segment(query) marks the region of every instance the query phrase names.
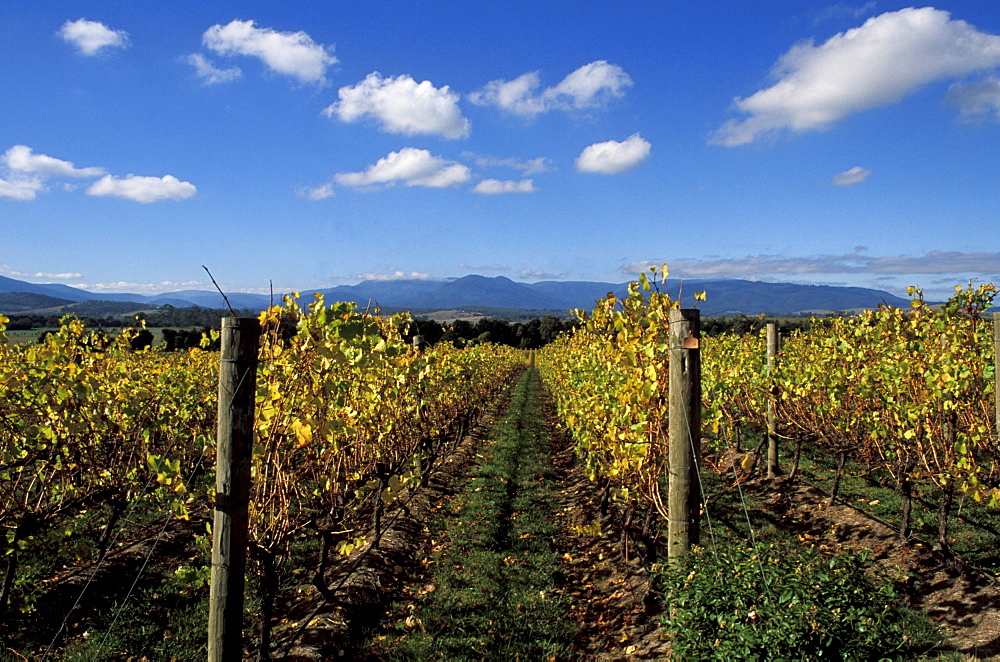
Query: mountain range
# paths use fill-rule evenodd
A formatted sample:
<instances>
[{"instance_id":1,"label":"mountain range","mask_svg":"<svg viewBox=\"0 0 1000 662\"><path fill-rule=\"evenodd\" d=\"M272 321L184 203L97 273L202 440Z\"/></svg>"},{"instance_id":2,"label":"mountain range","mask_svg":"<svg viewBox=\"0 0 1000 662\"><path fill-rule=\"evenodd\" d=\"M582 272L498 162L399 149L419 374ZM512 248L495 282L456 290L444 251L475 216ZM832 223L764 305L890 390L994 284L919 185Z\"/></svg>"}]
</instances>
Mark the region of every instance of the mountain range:
<instances>
[{"instance_id":1,"label":"mountain range","mask_svg":"<svg viewBox=\"0 0 1000 662\"><path fill-rule=\"evenodd\" d=\"M545 281L533 283L516 282L508 278L469 275L455 279L367 280L357 284L320 289L302 289L303 298L309 300L313 292L322 293L327 301L354 301L361 306L376 305L381 307L419 311L474 306L513 308L537 311L564 311L575 308L592 309L596 301L611 292L624 297L628 284L584 281ZM907 307L909 301L885 291L865 288L761 282L735 279L719 280L698 279L670 283L669 292L687 305L694 305L694 291L707 291L707 300L698 304L703 315L758 314L788 315L874 308L881 304ZM0 312L12 313L88 301L132 302L152 306L224 308L226 303L217 291L187 290L154 295L94 293L60 284L35 284L0 276ZM272 300L269 295L233 293L227 295L232 308L265 309ZM275 293L275 304L282 296Z\"/></svg>"}]
</instances>

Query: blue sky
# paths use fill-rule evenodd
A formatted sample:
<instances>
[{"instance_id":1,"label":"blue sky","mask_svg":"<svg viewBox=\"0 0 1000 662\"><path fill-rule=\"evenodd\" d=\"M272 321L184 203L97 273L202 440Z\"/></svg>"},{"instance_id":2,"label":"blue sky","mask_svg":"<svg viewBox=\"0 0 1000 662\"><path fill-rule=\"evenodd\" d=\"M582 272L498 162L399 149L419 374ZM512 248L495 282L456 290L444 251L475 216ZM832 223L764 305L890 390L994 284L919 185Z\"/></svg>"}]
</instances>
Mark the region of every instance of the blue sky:
<instances>
[{"instance_id":1,"label":"blue sky","mask_svg":"<svg viewBox=\"0 0 1000 662\"><path fill-rule=\"evenodd\" d=\"M889 2L722 1L706 2L256 2L0 2L0 70L0 274L35 282L59 282L96 291L152 292L211 288L203 264L228 291L306 290L374 278L447 278L476 272L522 280L628 280L649 264L668 263L672 278L723 277L878 287L901 295L911 283L940 294L971 278L1000 284L1000 5L992 2L941 2L931 7Z\"/></svg>"}]
</instances>

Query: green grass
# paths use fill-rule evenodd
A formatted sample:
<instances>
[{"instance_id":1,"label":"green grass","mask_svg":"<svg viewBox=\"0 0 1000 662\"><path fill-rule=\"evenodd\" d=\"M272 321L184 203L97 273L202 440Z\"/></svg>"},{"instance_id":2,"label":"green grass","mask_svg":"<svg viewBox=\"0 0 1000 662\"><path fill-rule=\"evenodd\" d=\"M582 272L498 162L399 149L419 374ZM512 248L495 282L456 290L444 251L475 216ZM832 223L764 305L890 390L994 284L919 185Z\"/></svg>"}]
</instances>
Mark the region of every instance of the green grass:
<instances>
[{"instance_id":1,"label":"green grass","mask_svg":"<svg viewBox=\"0 0 1000 662\"><path fill-rule=\"evenodd\" d=\"M23 344L27 343L32 344L36 343L41 334L47 331L57 331L57 328L37 328L39 329L21 330L6 330L7 339L7 344L11 345L16 344Z\"/></svg>"},{"instance_id":2,"label":"green grass","mask_svg":"<svg viewBox=\"0 0 1000 662\"><path fill-rule=\"evenodd\" d=\"M433 558L434 575L413 605L397 605L394 611L398 619L387 632L371 641L369 650L382 659L411 660L439 659L456 660L504 659L538 660L553 656L566 659L577 626L566 618L568 602L556 583L557 557L553 544L557 498L549 455L537 373L529 371L517 383L506 418L502 420L464 492L452 500L449 517L431 535L445 543Z\"/></svg>"}]
</instances>

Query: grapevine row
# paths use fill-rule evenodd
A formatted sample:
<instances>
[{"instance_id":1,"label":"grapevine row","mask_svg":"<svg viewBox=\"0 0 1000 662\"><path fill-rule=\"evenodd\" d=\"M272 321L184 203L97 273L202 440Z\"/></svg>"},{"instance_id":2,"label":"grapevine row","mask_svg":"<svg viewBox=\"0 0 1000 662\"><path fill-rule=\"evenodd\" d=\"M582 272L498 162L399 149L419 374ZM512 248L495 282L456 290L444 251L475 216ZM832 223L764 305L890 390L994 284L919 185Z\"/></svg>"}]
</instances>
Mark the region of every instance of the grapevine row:
<instances>
[{"instance_id":1,"label":"grapevine row","mask_svg":"<svg viewBox=\"0 0 1000 662\"><path fill-rule=\"evenodd\" d=\"M180 519L206 520L214 497L214 428L217 409L218 354L195 348L184 354L131 349L129 329L110 340L70 317L40 345L6 345L0 316L0 551L4 559L0 611L29 612L72 572L51 570L92 565L97 559L153 534L167 512ZM417 483L443 443L455 437L524 364L523 352L487 345L460 351L447 344L421 349L408 345L398 331L401 320L360 313L353 304L327 304L319 297L303 308L294 297L260 314L263 327L257 388L250 531L251 551L257 558L280 564L294 545L309 542L346 554L365 542L369 512L393 502L404 489ZM208 580L207 557L195 552L190 563L177 570L196 585Z\"/></svg>"},{"instance_id":2,"label":"grapevine row","mask_svg":"<svg viewBox=\"0 0 1000 662\"><path fill-rule=\"evenodd\" d=\"M995 383L992 329L981 317L997 292L992 285L961 287L943 307L928 306L920 291L913 288L911 309L882 308L855 316L822 321L786 339L769 372L766 368L765 340L762 335L729 335L701 339L704 437L716 442L707 452L728 452L735 430L765 432L768 401L773 399L785 445L810 443L891 475L907 500L915 481L933 485L941 492L945 512L956 492L1000 507L994 404ZM642 275L623 300L610 295L590 312L576 311L584 325L539 352L538 364L563 421L575 438L591 477L605 482L614 495L645 502L667 515L661 488L666 460L668 346L667 311L679 305L660 289L667 274L665 267Z\"/></svg>"}]
</instances>

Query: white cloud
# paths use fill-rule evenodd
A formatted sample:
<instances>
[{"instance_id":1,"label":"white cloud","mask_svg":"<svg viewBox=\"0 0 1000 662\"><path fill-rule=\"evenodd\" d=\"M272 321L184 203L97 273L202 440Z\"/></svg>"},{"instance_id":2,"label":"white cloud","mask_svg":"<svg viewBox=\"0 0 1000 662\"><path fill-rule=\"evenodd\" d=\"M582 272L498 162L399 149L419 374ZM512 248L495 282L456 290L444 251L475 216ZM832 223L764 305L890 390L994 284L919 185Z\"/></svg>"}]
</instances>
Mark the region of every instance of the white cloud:
<instances>
[{"instance_id":1,"label":"white cloud","mask_svg":"<svg viewBox=\"0 0 1000 662\"><path fill-rule=\"evenodd\" d=\"M432 155L426 150L409 147L396 152L391 152L365 171L335 174L334 179L337 184L347 187L359 188L383 185L390 186L400 181L407 186L421 186L435 188L444 188L467 182L471 177L471 172L467 166Z\"/></svg>"},{"instance_id":2,"label":"white cloud","mask_svg":"<svg viewBox=\"0 0 1000 662\"><path fill-rule=\"evenodd\" d=\"M735 107L750 117L727 122L712 137L713 143L729 146L742 145L782 131L800 132L823 129L846 116L868 109L895 103L929 82L961 76L1000 65L1000 37L979 31L964 21L951 19L948 12L929 7L904 9L870 18L861 26L833 36L820 46L809 40L797 44L780 58L773 70L777 83L748 97L735 99Z\"/></svg>"},{"instance_id":3,"label":"white cloud","mask_svg":"<svg viewBox=\"0 0 1000 662\"><path fill-rule=\"evenodd\" d=\"M76 168L72 162L41 154L36 154L29 146L15 144L0 156L0 173L6 176L0 180L0 196L25 201L33 200L39 192L47 191L46 182L52 178L62 178L83 179L101 177L87 188L87 194L93 196L114 196L146 203L169 199L179 200L189 198L197 192L193 184L181 181L170 175L162 177L141 177L129 174L125 179L106 174L105 168L95 167ZM75 185L64 184L65 190L70 191L76 189Z\"/></svg>"},{"instance_id":4,"label":"white cloud","mask_svg":"<svg viewBox=\"0 0 1000 662\"><path fill-rule=\"evenodd\" d=\"M164 281L157 283L140 283L123 281L111 282L103 282L77 285L91 291L143 293L152 294L196 288L200 288L205 283L195 280L182 282Z\"/></svg>"},{"instance_id":5,"label":"white cloud","mask_svg":"<svg viewBox=\"0 0 1000 662\"><path fill-rule=\"evenodd\" d=\"M83 274L75 272L56 273L44 272L24 273L4 268L3 270L9 277L21 279L27 278L32 279L59 280L75 280L83 278Z\"/></svg>"},{"instance_id":6,"label":"white cloud","mask_svg":"<svg viewBox=\"0 0 1000 662\"><path fill-rule=\"evenodd\" d=\"M968 119L990 119L994 121L1000 121L1000 78L993 75L983 80L971 83L956 83L949 88L946 98L947 102L958 106L962 117Z\"/></svg>"},{"instance_id":7,"label":"white cloud","mask_svg":"<svg viewBox=\"0 0 1000 662\"><path fill-rule=\"evenodd\" d=\"M339 101L326 108L324 114L337 117L344 122L354 122L366 117L374 118L386 132L408 135L423 134L435 134L454 139L466 137L470 134L470 122L462 114L458 106L459 94L451 91L447 85L436 89L429 80L418 83L408 75L384 78L377 72L373 72L356 85L343 87L338 90Z\"/></svg>"},{"instance_id":8,"label":"white cloud","mask_svg":"<svg viewBox=\"0 0 1000 662\"><path fill-rule=\"evenodd\" d=\"M242 75L241 69L237 67L222 69L217 67L209 60L199 53L195 53L187 56L186 61L190 64L195 67L196 75L209 85L230 82L239 79Z\"/></svg>"},{"instance_id":9,"label":"white cloud","mask_svg":"<svg viewBox=\"0 0 1000 662\"><path fill-rule=\"evenodd\" d=\"M598 60L583 66L568 75L557 85L540 91L540 76L538 72L528 72L510 81L500 79L489 82L484 88L468 95L471 102L481 105L494 105L514 114L532 116L555 109L567 111L582 110L600 107L610 99L623 96L625 89L634 83L623 69L604 60Z\"/></svg>"},{"instance_id":10,"label":"white cloud","mask_svg":"<svg viewBox=\"0 0 1000 662\"><path fill-rule=\"evenodd\" d=\"M545 101L537 92L540 82L539 72L528 72L511 81L501 80L495 80L488 83L484 88L469 95L469 100L478 105L495 105L509 112L520 115L532 116L549 110Z\"/></svg>"},{"instance_id":11,"label":"white cloud","mask_svg":"<svg viewBox=\"0 0 1000 662\"><path fill-rule=\"evenodd\" d=\"M521 269L517 271L519 277L535 281L544 280L561 280L567 277L567 273L551 273L540 270L526 269Z\"/></svg>"},{"instance_id":12,"label":"white cloud","mask_svg":"<svg viewBox=\"0 0 1000 662\"><path fill-rule=\"evenodd\" d=\"M304 198L315 201L323 200L334 196L333 183L329 182L315 187L299 187L296 191L297 195Z\"/></svg>"},{"instance_id":13,"label":"white cloud","mask_svg":"<svg viewBox=\"0 0 1000 662\"><path fill-rule=\"evenodd\" d=\"M0 197L4 197L22 201L29 201L34 199L38 192L44 191L44 183L40 178L34 177L13 177L15 178L5 179L0 178Z\"/></svg>"},{"instance_id":14,"label":"white cloud","mask_svg":"<svg viewBox=\"0 0 1000 662\"><path fill-rule=\"evenodd\" d=\"M457 264L458 268L463 269L480 272L484 271L489 272L507 272L511 271L511 268L501 264L495 263L483 266L476 266L461 262Z\"/></svg>"},{"instance_id":15,"label":"white cloud","mask_svg":"<svg viewBox=\"0 0 1000 662\"><path fill-rule=\"evenodd\" d=\"M326 69L339 61L325 46L318 44L305 32L278 32L269 28L257 28L253 20L242 21L234 20L224 26L218 24L209 28L203 35L203 42L206 47L220 55L240 55L257 57L275 72L295 78L304 83L326 83Z\"/></svg>"},{"instance_id":16,"label":"white cloud","mask_svg":"<svg viewBox=\"0 0 1000 662\"><path fill-rule=\"evenodd\" d=\"M24 145L14 145L0 156L0 165L3 176L0 180L0 196L22 201L34 200L38 193L47 191L46 183L49 178L90 178L102 175L105 171L101 168L94 167L76 168L71 162L40 154L35 154L31 148Z\"/></svg>"},{"instance_id":17,"label":"white cloud","mask_svg":"<svg viewBox=\"0 0 1000 662\"><path fill-rule=\"evenodd\" d=\"M873 170L856 166L836 175L832 178L831 183L836 186L853 186L866 180Z\"/></svg>"},{"instance_id":18,"label":"white cloud","mask_svg":"<svg viewBox=\"0 0 1000 662\"><path fill-rule=\"evenodd\" d=\"M91 185L87 190L87 194L93 196L109 196L127 199L142 203L149 203L167 200L182 200L194 196L197 190L195 186L189 182L180 181L170 174L162 177L146 176L138 176L130 174L124 178L106 175Z\"/></svg>"},{"instance_id":19,"label":"white cloud","mask_svg":"<svg viewBox=\"0 0 1000 662\"><path fill-rule=\"evenodd\" d=\"M35 154L31 148L24 145L15 145L7 150L0 159L11 171L45 177L60 177L83 178L97 177L105 173L104 169L96 167L76 168L71 162L40 154Z\"/></svg>"},{"instance_id":20,"label":"white cloud","mask_svg":"<svg viewBox=\"0 0 1000 662\"><path fill-rule=\"evenodd\" d=\"M667 262L672 277L701 278L755 278L763 276L814 274L870 274L893 275L960 274L1000 274L1000 253L969 253L933 250L922 256L881 256L863 255L857 251L843 255L823 255L799 258L776 255L762 255L739 258L655 260L646 260L622 265L621 272L632 275Z\"/></svg>"},{"instance_id":21,"label":"white cloud","mask_svg":"<svg viewBox=\"0 0 1000 662\"><path fill-rule=\"evenodd\" d=\"M576 166L579 171L611 175L626 171L637 166L649 156L652 145L637 133L622 142L618 142L614 140L593 144L585 148L576 160Z\"/></svg>"},{"instance_id":22,"label":"white cloud","mask_svg":"<svg viewBox=\"0 0 1000 662\"><path fill-rule=\"evenodd\" d=\"M75 21L68 21L62 25L58 33L61 38L67 42L73 44L82 55L93 56L106 48L125 48L128 44L128 36L126 32L121 30L112 30L102 23L88 20L82 18Z\"/></svg>"},{"instance_id":23,"label":"white cloud","mask_svg":"<svg viewBox=\"0 0 1000 662\"><path fill-rule=\"evenodd\" d=\"M876 2L872 1L861 6L849 5L844 3L840 3L829 6L819 12L814 19L812 23L817 24L832 19L839 19L846 16L847 18L859 19L875 10L876 6Z\"/></svg>"},{"instance_id":24,"label":"white cloud","mask_svg":"<svg viewBox=\"0 0 1000 662\"><path fill-rule=\"evenodd\" d=\"M388 273L374 273L372 272L360 274L355 278L362 280L389 281L398 280L438 280L433 278L427 273L414 271L408 272L404 272L400 270L395 270Z\"/></svg>"},{"instance_id":25,"label":"white cloud","mask_svg":"<svg viewBox=\"0 0 1000 662\"><path fill-rule=\"evenodd\" d=\"M624 89L634 84L622 68L602 60L590 63L579 68L567 76L556 86L545 91L542 95L557 107L575 109L585 109L601 105L609 97L620 97L624 95Z\"/></svg>"},{"instance_id":26,"label":"white cloud","mask_svg":"<svg viewBox=\"0 0 1000 662\"><path fill-rule=\"evenodd\" d=\"M524 176L551 171L555 169L552 165L550 158L540 157L524 161L513 157L503 158L484 156L480 156L470 152L464 152L463 156L474 159L477 166L484 167L504 167L520 171Z\"/></svg>"},{"instance_id":27,"label":"white cloud","mask_svg":"<svg viewBox=\"0 0 1000 662\"><path fill-rule=\"evenodd\" d=\"M524 179L519 181L491 179L484 179L476 184L471 191L485 195L493 195L509 193L532 193L537 191L531 179Z\"/></svg>"}]
</instances>

